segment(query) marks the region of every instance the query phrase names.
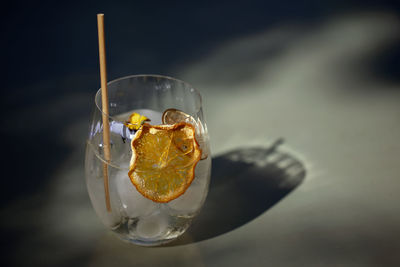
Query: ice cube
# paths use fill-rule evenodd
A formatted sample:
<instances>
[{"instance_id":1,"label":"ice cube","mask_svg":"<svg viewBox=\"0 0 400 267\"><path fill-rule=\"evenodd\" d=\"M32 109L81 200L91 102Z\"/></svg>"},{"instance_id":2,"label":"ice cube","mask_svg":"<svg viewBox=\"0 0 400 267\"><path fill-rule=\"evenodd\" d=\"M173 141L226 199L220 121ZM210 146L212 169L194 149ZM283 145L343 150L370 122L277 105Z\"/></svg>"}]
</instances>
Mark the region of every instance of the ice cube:
<instances>
[{"instance_id":1,"label":"ice cube","mask_svg":"<svg viewBox=\"0 0 400 267\"><path fill-rule=\"evenodd\" d=\"M132 112L135 112L145 116L151 120L149 123L152 125L161 125L162 123L162 113L160 112L148 109L137 109Z\"/></svg>"},{"instance_id":2,"label":"ice cube","mask_svg":"<svg viewBox=\"0 0 400 267\"><path fill-rule=\"evenodd\" d=\"M203 187L197 184L192 184L186 191L183 195L172 201L167 204L169 211L170 215L187 215L195 213L201 206L203 202L204 192L204 185Z\"/></svg>"},{"instance_id":3,"label":"ice cube","mask_svg":"<svg viewBox=\"0 0 400 267\"><path fill-rule=\"evenodd\" d=\"M105 225L111 228L117 227L120 223L121 216L119 207L119 203L116 196L116 193L111 185L109 189L111 206L111 212L107 211L106 206L105 196L104 189L104 182L101 175L100 178L93 178L87 179L87 185L89 196L95 211L98 216Z\"/></svg>"},{"instance_id":4,"label":"ice cube","mask_svg":"<svg viewBox=\"0 0 400 267\"><path fill-rule=\"evenodd\" d=\"M137 224L137 226L136 231L138 236L145 238L154 238L160 236L162 236L166 231L168 227L168 220L167 216L162 213L159 213L143 218L140 218Z\"/></svg>"},{"instance_id":5,"label":"ice cube","mask_svg":"<svg viewBox=\"0 0 400 267\"><path fill-rule=\"evenodd\" d=\"M197 165L195 171L195 178L192 183L183 195L174 200L173 200L166 205L168 212L172 215L191 215L197 212L201 207L204 201L208 191L208 186L209 182L208 177L210 170L210 163L211 159L210 158L200 161Z\"/></svg>"},{"instance_id":6,"label":"ice cube","mask_svg":"<svg viewBox=\"0 0 400 267\"><path fill-rule=\"evenodd\" d=\"M117 190L121 201L123 211L127 216L131 218L145 216L149 215L157 209L158 204L149 199L146 198L138 192L136 188L132 183L128 175L127 171L119 171L115 177Z\"/></svg>"}]
</instances>

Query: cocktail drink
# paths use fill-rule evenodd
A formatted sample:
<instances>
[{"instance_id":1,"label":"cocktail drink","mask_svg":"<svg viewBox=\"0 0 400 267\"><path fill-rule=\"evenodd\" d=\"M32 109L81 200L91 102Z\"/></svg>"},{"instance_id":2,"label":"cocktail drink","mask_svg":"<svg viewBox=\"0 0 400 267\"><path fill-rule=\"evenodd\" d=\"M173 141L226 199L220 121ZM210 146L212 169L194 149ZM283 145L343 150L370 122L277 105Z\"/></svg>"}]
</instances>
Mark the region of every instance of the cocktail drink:
<instances>
[{"instance_id":1,"label":"cocktail drink","mask_svg":"<svg viewBox=\"0 0 400 267\"><path fill-rule=\"evenodd\" d=\"M150 75L136 75L115 80L108 84L110 144L110 159L106 159L104 152L101 91L96 94L93 116L91 121L87 143L85 165L87 187L93 207L103 223L121 238L136 244L149 246L162 244L173 240L184 233L193 219L199 212L205 200L208 190L211 168L211 159L208 133L202 110L201 96L198 91L185 82L164 76ZM106 170L108 177L108 194L105 193L104 174ZM110 205L107 210L107 198Z\"/></svg>"}]
</instances>

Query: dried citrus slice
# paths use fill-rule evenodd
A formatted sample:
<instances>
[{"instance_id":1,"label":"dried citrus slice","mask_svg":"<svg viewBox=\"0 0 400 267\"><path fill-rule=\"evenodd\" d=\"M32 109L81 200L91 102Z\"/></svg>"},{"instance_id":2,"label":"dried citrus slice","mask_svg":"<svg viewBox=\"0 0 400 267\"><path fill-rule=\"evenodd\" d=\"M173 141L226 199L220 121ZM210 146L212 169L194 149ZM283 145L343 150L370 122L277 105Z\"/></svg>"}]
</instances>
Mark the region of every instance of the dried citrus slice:
<instances>
[{"instance_id":1,"label":"dried citrus slice","mask_svg":"<svg viewBox=\"0 0 400 267\"><path fill-rule=\"evenodd\" d=\"M178 109L170 108L172 109L169 109L165 110L162 116L162 123L170 125L181 122L184 122L192 124L195 128L196 129L195 136L196 140L199 144L200 147L202 151L202 155L201 159L205 159L208 157L209 151L207 146L207 142L205 133L204 132L205 130L200 120L198 121L197 121L191 116Z\"/></svg>"},{"instance_id":2,"label":"dried citrus slice","mask_svg":"<svg viewBox=\"0 0 400 267\"><path fill-rule=\"evenodd\" d=\"M164 111L162 117L162 122L165 124L173 124L179 122L187 122L192 124L193 125L197 125L197 123L193 117L187 114L180 110L172 108L171 108Z\"/></svg>"},{"instance_id":3,"label":"dried citrus slice","mask_svg":"<svg viewBox=\"0 0 400 267\"><path fill-rule=\"evenodd\" d=\"M128 174L133 184L142 195L151 200L162 203L168 202L182 195L190 185L194 178L194 170L201 156L201 150L195 138L195 127L188 123L182 122L172 125L159 125L153 126L149 124L145 123L137 132L131 143L132 151L132 157L130 167Z\"/></svg>"}]
</instances>

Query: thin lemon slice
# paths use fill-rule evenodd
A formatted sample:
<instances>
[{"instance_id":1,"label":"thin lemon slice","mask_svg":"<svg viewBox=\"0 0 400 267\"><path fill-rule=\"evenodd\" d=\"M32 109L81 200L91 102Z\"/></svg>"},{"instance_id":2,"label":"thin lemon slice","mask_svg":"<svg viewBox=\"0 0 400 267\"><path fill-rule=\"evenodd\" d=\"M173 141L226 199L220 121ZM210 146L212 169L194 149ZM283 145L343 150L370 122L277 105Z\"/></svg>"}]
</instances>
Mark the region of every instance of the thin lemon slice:
<instances>
[{"instance_id":1,"label":"thin lemon slice","mask_svg":"<svg viewBox=\"0 0 400 267\"><path fill-rule=\"evenodd\" d=\"M177 198L185 192L190 185L194 178L194 172L196 165L201 157L201 150L195 138L195 127L188 123L183 122L172 125L159 125L155 126L145 123L137 132L131 144L132 150L132 157L130 167L128 174L133 184L140 193L147 198L156 202L165 203Z\"/></svg>"},{"instance_id":2,"label":"thin lemon slice","mask_svg":"<svg viewBox=\"0 0 400 267\"><path fill-rule=\"evenodd\" d=\"M162 116L162 120L163 124L167 124L170 125L181 122L184 122L192 124L195 128L196 129L195 136L196 140L199 144L200 147L202 151L202 155L201 159L205 159L208 157L209 151L207 143L207 135L205 134L206 130L200 120L196 121L193 117L180 110L172 108L164 111Z\"/></svg>"}]
</instances>

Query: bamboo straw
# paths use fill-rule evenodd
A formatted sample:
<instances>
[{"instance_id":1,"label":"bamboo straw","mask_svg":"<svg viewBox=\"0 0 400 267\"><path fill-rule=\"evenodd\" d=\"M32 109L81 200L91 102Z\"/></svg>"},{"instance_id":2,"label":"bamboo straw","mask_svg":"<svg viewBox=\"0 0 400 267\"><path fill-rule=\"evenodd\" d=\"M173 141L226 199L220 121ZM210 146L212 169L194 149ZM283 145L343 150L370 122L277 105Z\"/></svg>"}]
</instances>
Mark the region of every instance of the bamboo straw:
<instances>
[{"instance_id":1,"label":"bamboo straw","mask_svg":"<svg viewBox=\"0 0 400 267\"><path fill-rule=\"evenodd\" d=\"M97 14L98 31L99 51L100 72L101 82L102 109L103 131L103 146L105 159L107 163L110 162L111 155L110 150L110 132L108 116L109 113L107 79L106 64L105 40L104 29L104 14ZM105 195L105 199L107 211L111 213L111 207L109 191L108 172L108 164L103 163L103 172Z\"/></svg>"}]
</instances>

